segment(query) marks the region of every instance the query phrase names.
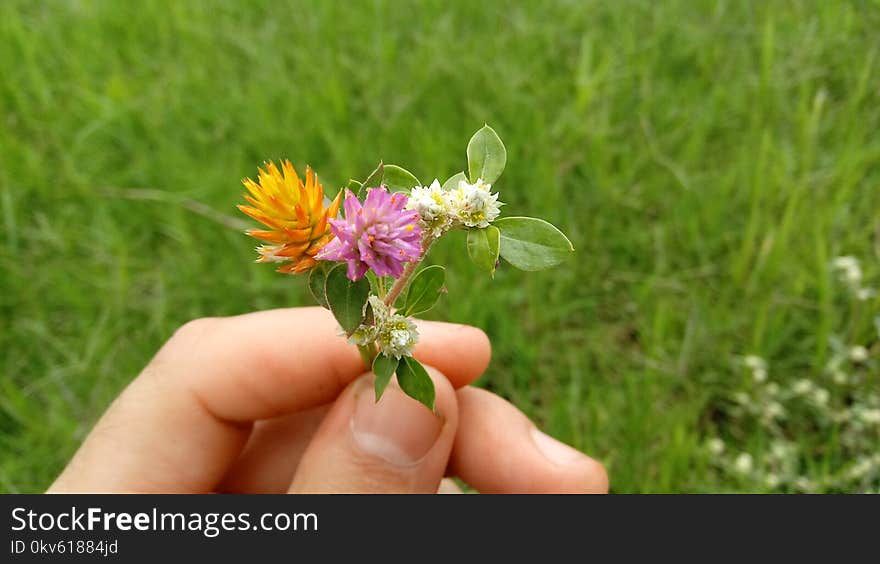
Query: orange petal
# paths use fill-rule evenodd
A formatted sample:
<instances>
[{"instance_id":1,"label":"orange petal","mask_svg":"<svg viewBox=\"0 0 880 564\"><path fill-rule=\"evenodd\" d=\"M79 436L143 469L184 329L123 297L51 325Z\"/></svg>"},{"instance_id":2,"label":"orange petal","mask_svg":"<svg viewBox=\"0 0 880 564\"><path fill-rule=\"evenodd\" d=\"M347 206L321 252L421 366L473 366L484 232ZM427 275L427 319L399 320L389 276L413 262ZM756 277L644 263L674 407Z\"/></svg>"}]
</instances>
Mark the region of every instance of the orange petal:
<instances>
[{"instance_id":1,"label":"orange petal","mask_svg":"<svg viewBox=\"0 0 880 564\"><path fill-rule=\"evenodd\" d=\"M237 205L238 209L247 215L269 227L276 228L282 227L279 221L270 217L260 210L249 206L241 205Z\"/></svg>"},{"instance_id":2,"label":"orange petal","mask_svg":"<svg viewBox=\"0 0 880 564\"><path fill-rule=\"evenodd\" d=\"M300 179L294 167L289 159L284 159L282 162L282 170L283 168L285 178L289 178L293 180L297 184L301 183Z\"/></svg>"},{"instance_id":3,"label":"orange petal","mask_svg":"<svg viewBox=\"0 0 880 564\"><path fill-rule=\"evenodd\" d=\"M329 234L312 241L311 246L304 253L309 256L314 256L325 246L333 239L333 235Z\"/></svg>"},{"instance_id":4,"label":"orange petal","mask_svg":"<svg viewBox=\"0 0 880 564\"><path fill-rule=\"evenodd\" d=\"M309 258L304 258L295 264L292 269L293 273L298 274L307 271L316 266L317 262L315 259Z\"/></svg>"},{"instance_id":5,"label":"orange petal","mask_svg":"<svg viewBox=\"0 0 880 564\"><path fill-rule=\"evenodd\" d=\"M249 229L246 233L250 236L265 241L273 243L284 243L288 241L285 233L275 230L269 230Z\"/></svg>"},{"instance_id":6,"label":"orange petal","mask_svg":"<svg viewBox=\"0 0 880 564\"><path fill-rule=\"evenodd\" d=\"M337 216L338 212L342 199L343 194L344 190L340 190L331 204L328 208L328 213L327 211L328 218L334 218Z\"/></svg>"},{"instance_id":7,"label":"orange petal","mask_svg":"<svg viewBox=\"0 0 880 564\"><path fill-rule=\"evenodd\" d=\"M305 228L293 229L285 229L285 234L287 242L296 243L304 242L310 240L312 235L313 230L310 226Z\"/></svg>"},{"instance_id":8,"label":"orange petal","mask_svg":"<svg viewBox=\"0 0 880 564\"><path fill-rule=\"evenodd\" d=\"M291 243L285 244L283 248L275 254L278 256L283 257L295 258L301 255L309 248L310 244L309 241L304 243Z\"/></svg>"},{"instance_id":9,"label":"orange petal","mask_svg":"<svg viewBox=\"0 0 880 564\"><path fill-rule=\"evenodd\" d=\"M261 186L249 178L242 179L243 184L254 197L260 198L262 194Z\"/></svg>"},{"instance_id":10,"label":"orange petal","mask_svg":"<svg viewBox=\"0 0 880 564\"><path fill-rule=\"evenodd\" d=\"M328 219L326 213L322 213L319 217L318 221L314 225L312 229L313 236L318 236L322 235L326 232L328 227L327 223Z\"/></svg>"},{"instance_id":11,"label":"orange petal","mask_svg":"<svg viewBox=\"0 0 880 564\"><path fill-rule=\"evenodd\" d=\"M262 206L261 202L247 194L244 194L243 196L245 200L252 204L253 206L260 207Z\"/></svg>"},{"instance_id":12,"label":"orange petal","mask_svg":"<svg viewBox=\"0 0 880 564\"><path fill-rule=\"evenodd\" d=\"M308 224L308 215L300 204L297 204L294 209L295 214L297 219L303 224Z\"/></svg>"}]
</instances>

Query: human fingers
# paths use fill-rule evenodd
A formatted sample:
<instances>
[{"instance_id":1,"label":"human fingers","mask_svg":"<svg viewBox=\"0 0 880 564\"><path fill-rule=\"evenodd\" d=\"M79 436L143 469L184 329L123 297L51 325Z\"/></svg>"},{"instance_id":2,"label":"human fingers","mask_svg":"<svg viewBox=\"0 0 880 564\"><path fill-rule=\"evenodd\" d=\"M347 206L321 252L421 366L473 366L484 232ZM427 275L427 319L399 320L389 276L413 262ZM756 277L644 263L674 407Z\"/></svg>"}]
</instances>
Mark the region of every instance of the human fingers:
<instances>
[{"instance_id":1,"label":"human fingers","mask_svg":"<svg viewBox=\"0 0 880 564\"><path fill-rule=\"evenodd\" d=\"M543 433L516 407L491 392L471 387L466 387L457 391L459 410L459 426L450 462L450 471L478 490L484 493L608 493L608 476L599 462Z\"/></svg>"},{"instance_id":2,"label":"human fingers","mask_svg":"<svg viewBox=\"0 0 880 564\"><path fill-rule=\"evenodd\" d=\"M298 308L266 311L227 318L202 319L185 325L157 354L155 358L109 408L50 491L207 491L216 487L248 439L252 421L276 417L329 402L364 369L354 348L337 336L337 326L330 313L320 308ZM467 326L422 322L426 337L416 353L424 360L435 362L462 384L477 377L488 363L488 344L483 332Z\"/></svg>"}]
</instances>

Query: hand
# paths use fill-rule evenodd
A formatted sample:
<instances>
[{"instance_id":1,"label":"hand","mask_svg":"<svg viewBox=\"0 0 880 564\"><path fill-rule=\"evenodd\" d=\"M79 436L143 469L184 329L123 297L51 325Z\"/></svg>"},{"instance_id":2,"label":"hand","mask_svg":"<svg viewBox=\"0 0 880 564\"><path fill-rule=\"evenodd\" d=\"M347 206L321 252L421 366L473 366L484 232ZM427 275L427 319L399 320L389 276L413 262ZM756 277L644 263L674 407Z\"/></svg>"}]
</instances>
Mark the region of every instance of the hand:
<instances>
[{"instance_id":1,"label":"hand","mask_svg":"<svg viewBox=\"0 0 880 564\"><path fill-rule=\"evenodd\" d=\"M337 324L329 312L320 308L296 308L258 312L235 317L202 319L186 324L166 343L140 375L116 398L49 492L81 492L200 493L214 491L243 493L324 492L379 493L402 492L435 493L445 473L454 474L482 492L606 492L608 480L601 464L538 431L522 413L495 394L467 386L487 368L490 355L489 339L477 328L446 323L420 322L421 341L415 354L428 368L436 388L436 414L410 398L392 383L379 403L374 402L371 373L364 374L360 355L337 334Z\"/></svg>"}]
</instances>

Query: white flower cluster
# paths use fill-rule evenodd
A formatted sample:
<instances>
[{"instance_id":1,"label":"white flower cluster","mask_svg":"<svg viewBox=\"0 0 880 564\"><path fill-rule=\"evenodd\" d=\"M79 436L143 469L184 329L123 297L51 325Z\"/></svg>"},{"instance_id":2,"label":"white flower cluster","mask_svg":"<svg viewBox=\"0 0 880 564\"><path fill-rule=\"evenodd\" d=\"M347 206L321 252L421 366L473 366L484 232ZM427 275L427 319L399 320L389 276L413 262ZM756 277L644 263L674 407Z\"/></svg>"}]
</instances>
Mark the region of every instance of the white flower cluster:
<instances>
[{"instance_id":1,"label":"white flower cluster","mask_svg":"<svg viewBox=\"0 0 880 564\"><path fill-rule=\"evenodd\" d=\"M406 208L417 211L420 216L422 227L436 239L451 228L454 221L455 216L450 193L443 190L438 180L436 178L430 186L424 187L419 186L412 188Z\"/></svg>"},{"instance_id":2,"label":"white flower cluster","mask_svg":"<svg viewBox=\"0 0 880 564\"><path fill-rule=\"evenodd\" d=\"M856 257L850 256L838 256L832 262L832 266L837 272L839 277L850 289L859 301L866 301L876 296L877 292L874 288L863 285L863 272L859 261Z\"/></svg>"},{"instance_id":3,"label":"white flower cluster","mask_svg":"<svg viewBox=\"0 0 880 564\"><path fill-rule=\"evenodd\" d=\"M470 184L463 180L459 182L459 186L452 194L456 217L465 227L472 227L485 228L500 215L500 205L497 193L491 194L491 185L478 178L475 184Z\"/></svg>"},{"instance_id":4,"label":"white flower cluster","mask_svg":"<svg viewBox=\"0 0 880 564\"><path fill-rule=\"evenodd\" d=\"M491 185L479 179L473 184L463 180L459 181L458 186L452 190L444 190L436 178L429 186L420 186L412 188L406 208L419 212L422 227L435 238L439 237L447 231L458 226L484 228L498 217L502 203L498 201L498 193L491 193Z\"/></svg>"},{"instance_id":5,"label":"white flower cluster","mask_svg":"<svg viewBox=\"0 0 880 564\"><path fill-rule=\"evenodd\" d=\"M756 383L763 383L767 378L767 365L764 359L755 355L748 355L743 358L743 365L751 371L753 379Z\"/></svg>"},{"instance_id":6,"label":"white flower cluster","mask_svg":"<svg viewBox=\"0 0 880 564\"><path fill-rule=\"evenodd\" d=\"M350 343L357 345L367 345L375 342L379 347L380 353L397 358L411 355L419 336L415 323L409 318L395 313L376 296L371 294L368 301L373 315L373 324L360 326L350 337Z\"/></svg>"},{"instance_id":7,"label":"white flower cluster","mask_svg":"<svg viewBox=\"0 0 880 564\"><path fill-rule=\"evenodd\" d=\"M755 355L739 357L734 364L745 369L751 376L748 386L731 394L732 403L726 409L730 418L726 424L729 428L721 435L708 435L704 444L706 455L712 464L746 490L792 492L880 492L880 455L875 450L880 441L880 390L876 386L877 367L876 352L872 347L848 343L837 336L830 339L831 356L823 373L809 378L793 378L780 382L769 381L777 374L765 359ZM803 440L805 427L812 430L833 428L843 461L819 472L809 469L813 460L823 455L822 447ZM737 438L751 434L757 429L771 440L765 447L743 449Z\"/></svg>"}]
</instances>

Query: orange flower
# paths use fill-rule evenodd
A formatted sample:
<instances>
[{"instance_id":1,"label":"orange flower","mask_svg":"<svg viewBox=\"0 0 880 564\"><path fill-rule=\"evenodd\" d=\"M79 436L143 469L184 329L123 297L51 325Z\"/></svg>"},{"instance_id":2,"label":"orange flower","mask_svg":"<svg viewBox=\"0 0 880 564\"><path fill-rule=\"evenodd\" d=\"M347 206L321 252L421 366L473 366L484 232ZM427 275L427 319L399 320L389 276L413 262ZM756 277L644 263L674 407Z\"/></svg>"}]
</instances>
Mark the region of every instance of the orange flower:
<instances>
[{"instance_id":1,"label":"orange flower","mask_svg":"<svg viewBox=\"0 0 880 564\"><path fill-rule=\"evenodd\" d=\"M325 208L323 189L314 172L307 166L305 184L299 177L288 159L281 162L281 172L272 161L265 164L265 169L259 169L258 183L248 178L242 181L250 193L243 196L251 205L238 205L241 211L270 229L251 229L247 231L248 235L267 242L256 249L260 256L256 262L269 262L288 263L278 268L279 272L296 274L307 271L317 264L313 256L333 238L328 220L336 217L340 205L342 192Z\"/></svg>"}]
</instances>

